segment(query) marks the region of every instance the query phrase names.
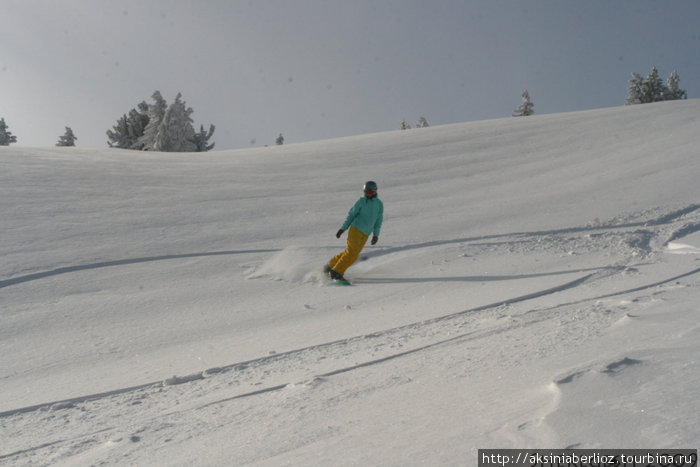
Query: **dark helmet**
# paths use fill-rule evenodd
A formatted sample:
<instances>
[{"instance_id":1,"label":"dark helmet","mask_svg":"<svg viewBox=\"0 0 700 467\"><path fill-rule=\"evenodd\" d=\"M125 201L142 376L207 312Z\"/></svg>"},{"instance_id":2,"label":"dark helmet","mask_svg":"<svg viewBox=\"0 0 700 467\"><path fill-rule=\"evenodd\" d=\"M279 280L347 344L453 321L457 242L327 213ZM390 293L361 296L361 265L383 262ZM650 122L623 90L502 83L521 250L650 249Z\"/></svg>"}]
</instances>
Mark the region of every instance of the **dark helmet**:
<instances>
[{"instance_id":1,"label":"dark helmet","mask_svg":"<svg viewBox=\"0 0 700 467\"><path fill-rule=\"evenodd\" d=\"M367 181L364 185L363 189L366 190L375 191L376 193L377 189L377 185L376 182L372 181Z\"/></svg>"}]
</instances>

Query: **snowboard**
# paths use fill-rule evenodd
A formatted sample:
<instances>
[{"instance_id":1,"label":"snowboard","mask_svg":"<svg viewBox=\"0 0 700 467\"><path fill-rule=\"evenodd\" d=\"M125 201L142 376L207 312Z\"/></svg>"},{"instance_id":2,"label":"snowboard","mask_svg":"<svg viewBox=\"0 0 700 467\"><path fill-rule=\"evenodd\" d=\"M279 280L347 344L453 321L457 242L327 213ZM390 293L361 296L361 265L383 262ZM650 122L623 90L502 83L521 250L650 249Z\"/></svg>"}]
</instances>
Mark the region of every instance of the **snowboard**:
<instances>
[{"instance_id":1,"label":"snowboard","mask_svg":"<svg viewBox=\"0 0 700 467\"><path fill-rule=\"evenodd\" d=\"M349 286L353 285L347 280L332 280L332 278L330 283L331 285L340 286Z\"/></svg>"},{"instance_id":2,"label":"snowboard","mask_svg":"<svg viewBox=\"0 0 700 467\"><path fill-rule=\"evenodd\" d=\"M323 272L329 281L330 285L333 285L348 286L352 285L348 280L344 279L334 279L330 277L330 269L328 265L324 265Z\"/></svg>"}]
</instances>

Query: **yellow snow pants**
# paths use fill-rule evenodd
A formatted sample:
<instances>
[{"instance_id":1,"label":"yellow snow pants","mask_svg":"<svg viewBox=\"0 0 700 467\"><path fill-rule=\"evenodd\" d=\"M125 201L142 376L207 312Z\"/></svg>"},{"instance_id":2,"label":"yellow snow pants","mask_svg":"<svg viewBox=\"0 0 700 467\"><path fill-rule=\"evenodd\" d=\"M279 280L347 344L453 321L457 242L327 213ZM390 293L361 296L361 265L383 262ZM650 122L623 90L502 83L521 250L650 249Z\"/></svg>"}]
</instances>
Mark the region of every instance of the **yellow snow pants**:
<instances>
[{"instance_id":1,"label":"yellow snow pants","mask_svg":"<svg viewBox=\"0 0 700 467\"><path fill-rule=\"evenodd\" d=\"M329 267L339 274L343 275L347 269L356 261L368 238L367 236L357 229L351 226L348 231L347 242L346 249L342 252L329 260Z\"/></svg>"}]
</instances>

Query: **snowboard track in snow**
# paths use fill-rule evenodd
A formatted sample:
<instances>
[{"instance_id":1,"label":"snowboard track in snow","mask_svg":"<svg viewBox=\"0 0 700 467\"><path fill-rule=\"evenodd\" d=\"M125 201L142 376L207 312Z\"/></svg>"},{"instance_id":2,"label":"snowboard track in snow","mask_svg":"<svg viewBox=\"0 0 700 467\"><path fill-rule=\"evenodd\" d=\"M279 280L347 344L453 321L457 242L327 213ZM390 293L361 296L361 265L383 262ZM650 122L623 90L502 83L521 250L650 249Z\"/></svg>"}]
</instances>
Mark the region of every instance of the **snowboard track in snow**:
<instances>
[{"instance_id":1,"label":"snowboard track in snow","mask_svg":"<svg viewBox=\"0 0 700 467\"><path fill-rule=\"evenodd\" d=\"M433 318L361 335L279 353L211 369L185 376L181 376L103 392L29 406L0 412L0 418L41 410L71 409L79 404L147 389L181 385L213 377L219 374L259 366L311 352L318 352L340 346L346 346L355 342L365 342L449 321L461 316L527 301L575 288L585 283L602 279L625 271L629 267L621 265L566 271L570 273L594 271L578 278L553 287L508 299ZM673 211L655 219L635 222L569 228L535 232L521 232L424 243L381 250L375 256L414 249L427 248L454 243L464 243L487 240L572 234L593 231L604 231L669 225L700 209L700 204L694 204L687 207ZM127 259L61 268L0 281L0 288L56 275L85 270L146 262L222 255L268 253L281 251L277 249L261 249L257 250L239 250L173 255ZM464 339L475 333L470 331L381 357L317 374L314 378L323 378L379 364L442 345ZM700 267L663 280L629 289L582 299L577 301L557 304L555 308L587 302L642 291L700 273ZM290 381L250 391L205 404L207 406L280 390L294 383ZM700 230L700 222L690 222L672 231L664 244ZM12 455L0 455L0 460ZM498 280L497 276L488 280ZM426 279L414 279L421 282ZM450 277L441 279L449 281Z\"/></svg>"},{"instance_id":2,"label":"snowboard track in snow","mask_svg":"<svg viewBox=\"0 0 700 467\"><path fill-rule=\"evenodd\" d=\"M186 377L178 378L170 383L164 381L127 388L0 413L0 418L19 415L39 410L52 412L78 408L76 404L87 403L112 396L118 396L131 392L144 391L147 397L159 397L164 386L200 381L216 375L251 368L258 368L283 360L298 360L308 353L331 352L334 347L344 347L353 344L367 344L367 341L385 338L393 334L404 334L476 312L521 302L576 287L594 278L594 273L549 289L515 298L503 303L494 303L423 321L364 335L294 350L210 370ZM276 392L292 387L320 384L330 377L384 363L424 351L466 340L483 338L509 331L511 326L472 330L378 358L320 373L301 381L294 382L290 381L195 405L188 406L150 416L141 421L142 424L168 418L177 417L184 413L220 406L234 401ZM691 276L700 272L700 267L690 271L659 281L639 287L533 310L520 316L524 318L515 326L529 326L549 319L549 312L574 304L594 301L653 288ZM65 445L88 447L100 442L96 436L111 433L121 433L125 429L118 424L71 436L57 439L24 449L0 455L0 460L29 455L47 449L55 449ZM569 378L563 377L556 384L562 384L574 379L576 374ZM606 368L612 370L621 364L614 362ZM438 336L446 328L442 326L433 333ZM307 356L307 359L316 360L319 356ZM615 272L607 271L606 277Z\"/></svg>"},{"instance_id":3,"label":"snowboard track in snow","mask_svg":"<svg viewBox=\"0 0 700 467\"><path fill-rule=\"evenodd\" d=\"M400 333L447 321L465 315L481 311L503 307L571 289L595 278L606 277L621 269L616 269L603 274L590 274L558 286L514 298L501 302L489 304L426 320L359 336L297 349L273 355L214 369L219 373L260 365L276 360L290 358L307 352L318 351L335 346L346 345L352 342L379 339L388 335ZM311 380L318 380L383 363L423 351L462 340L476 335L481 336L505 331L509 329L491 329L489 330L471 331L400 352L322 373L313 376ZM630 289L560 304L542 309L532 310L537 312L548 311L563 307L637 292L653 288L691 276L700 272L700 267L688 272L659 281ZM306 384L306 382L295 382L291 381L236 395L202 405L201 408L276 391L281 390L292 385ZM544 317L527 320L527 324L532 324L548 318ZM202 379L206 371L195 375L202 377L193 379ZM156 386L161 383L155 383L151 386Z\"/></svg>"},{"instance_id":4,"label":"snowboard track in snow","mask_svg":"<svg viewBox=\"0 0 700 467\"><path fill-rule=\"evenodd\" d=\"M300 355L309 352L314 352L334 347L347 345L353 342L380 338L450 320L464 315L523 302L570 289L592 280L609 276L625 268L602 268L601 272L589 274L558 286L509 299L393 328L302 348L210 369L197 373L94 394L56 401L0 412L0 418L3 418L40 410L58 410L75 408L75 404L79 404L146 389L180 385L208 378L232 371L241 370ZM371 366L460 340L473 335L475 330L404 351L316 375L313 379L324 378ZM565 303L543 309L533 310L538 312L637 292L653 288L691 276L700 272L700 267L692 270L663 280L633 288ZM276 391L295 383L287 382L263 388L205 404L203 407ZM8 455L0 455L0 460L12 455Z\"/></svg>"},{"instance_id":5,"label":"snowboard track in snow","mask_svg":"<svg viewBox=\"0 0 700 467\"><path fill-rule=\"evenodd\" d=\"M519 232L453 239L432 241L397 247L385 248L366 257L376 257L403 251L455 244L504 239L508 243L508 239L523 239L600 231L607 232L616 230L646 227L655 227L672 224L685 216L692 214L700 210L700 204L692 204L686 207L675 210L656 218L631 222L615 223L611 222L593 225L547 230L526 232ZM671 234L664 244L700 230L700 222L688 224Z\"/></svg>"},{"instance_id":6,"label":"snowboard track in snow","mask_svg":"<svg viewBox=\"0 0 700 467\"><path fill-rule=\"evenodd\" d=\"M490 235L426 242L398 247L388 247L364 256L363 259L382 256L398 252L453 244L468 243L490 240L506 239L504 243L511 243L513 238L533 238L556 235L572 234L597 231L605 231L670 224L687 215L700 210L700 204L693 204L684 208L678 209L654 219L642 221L615 224L611 223L578 227L528 232L520 232ZM80 265L68 266L53 269L0 280L0 289L19 284L65 274L103 268L151 262L205 257L250 254L277 253L282 249L252 249L250 250L234 250L192 253L121 259ZM700 231L700 222L690 222L672 233L663 245L680 238ZM437 278L434 280L470 280L459 276L458 278ZM478 278L482 280L507 280L504 276L494 277L486 279ZM386 281L391 281L382 279L371 282Z\"/></svg>"},{"instance_id":7,"label":"snowboard track in snow","mask_svg":"<svg viewBox=\"0 0 700 467\"><path fill-rule=\"evenodd\" d=\"M196 253L191 253L126 259L72 266L58 268L51 270L29 274L0 281L0 289L10 286L54 276L88 270L150 262L204 257L249 254L255 254L275 252L279 250L263 249L256 250L238 250Z\"/></svg>"}]
</instances>

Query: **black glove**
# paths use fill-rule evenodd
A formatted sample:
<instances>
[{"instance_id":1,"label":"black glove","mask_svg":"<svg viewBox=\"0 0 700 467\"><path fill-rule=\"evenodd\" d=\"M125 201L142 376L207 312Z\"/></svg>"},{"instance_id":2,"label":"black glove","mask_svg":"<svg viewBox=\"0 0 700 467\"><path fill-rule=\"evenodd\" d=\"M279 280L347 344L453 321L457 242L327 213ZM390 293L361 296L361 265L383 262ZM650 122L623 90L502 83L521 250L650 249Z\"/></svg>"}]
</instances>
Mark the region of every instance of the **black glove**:
<instances>
[{"instance_id":1,"label":"black glove","mask_svg":"<svg viewBox=\"0 0 700 467\"><path fill-rule=\"evenodd\" d=\"M338 230L336 234L336 238L340 238L344 231L345 230L341 229L339 230Z\"/></svg>"},{"instance_id":2,"label":"black glove","mask_svg":"<svg viewBox=\"0 0 700 467\"><path fill-rule=\"evenodd\" d=\"M371 245L375 245L378 241L378 237L377 236L373 236L372 240L371 241Z\"/></svg>"}]
</instances>

